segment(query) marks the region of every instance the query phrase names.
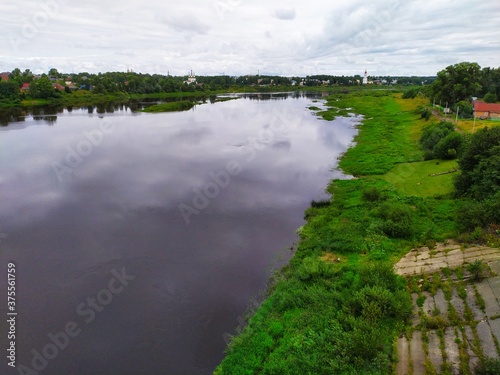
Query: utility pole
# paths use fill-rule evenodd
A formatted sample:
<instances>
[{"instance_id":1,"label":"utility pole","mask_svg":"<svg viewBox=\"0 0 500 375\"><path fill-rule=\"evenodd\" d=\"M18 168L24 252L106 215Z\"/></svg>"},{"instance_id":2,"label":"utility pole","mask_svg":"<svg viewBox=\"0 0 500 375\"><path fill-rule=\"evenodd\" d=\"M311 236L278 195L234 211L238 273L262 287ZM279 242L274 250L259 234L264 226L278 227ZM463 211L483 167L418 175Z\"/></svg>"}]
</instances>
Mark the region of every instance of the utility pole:
<instances>
[{"instance_id":1,"label":"utility pole","mask_svg":"<svg viewBox=\"0 0 500 375\"><path fill-rule=\"evenodd\" d=\"M456 124L458 124L458 120L459 106L457 106L456 120Z\"/></svg>"}]
</instances>

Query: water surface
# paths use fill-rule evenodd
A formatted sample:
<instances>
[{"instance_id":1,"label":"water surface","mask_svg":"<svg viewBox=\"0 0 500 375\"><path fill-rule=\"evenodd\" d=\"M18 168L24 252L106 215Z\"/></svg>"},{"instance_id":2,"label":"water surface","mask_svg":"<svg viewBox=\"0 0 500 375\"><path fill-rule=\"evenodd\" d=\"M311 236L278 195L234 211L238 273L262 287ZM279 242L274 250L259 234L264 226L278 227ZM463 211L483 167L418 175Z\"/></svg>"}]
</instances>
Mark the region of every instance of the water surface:
<instances>
[{"instance_id":1,"label":"water surface","mask_svg":"<svg viewBox=\"0 0 500 375\"><path fill-rule=\"evenodd\" d=\"M265 287L270 269L286 262L296 237L295 230L304 223L303 213L312 199L321 199L329 179L342 176L335 168L338 156L347 149L355 133L356 118L344 118L329 122L319 119L306 108L316 104L308 97L283 95L245 96L238 100L197 106L188 112L157 114L134 113L126 106L61 109L16 114L14 122L0 128L0 233L0 265L5 271L10 260L17 265L17 343L18 363L30 367L35 350L41 353L51 341L48 335L63 331L68 322L75 322L81 331L52 359L48 360L42 374L88 375L103 374L210 374L223 357L227 334L234 332L252 297ZM134 276L120 292L110 293L118 284L110 284L117 272ZM1 295L6 296L5 285L1 283ZM97 297L97 307L92 307L92 299Z\"/></svg>"}]
</instances>

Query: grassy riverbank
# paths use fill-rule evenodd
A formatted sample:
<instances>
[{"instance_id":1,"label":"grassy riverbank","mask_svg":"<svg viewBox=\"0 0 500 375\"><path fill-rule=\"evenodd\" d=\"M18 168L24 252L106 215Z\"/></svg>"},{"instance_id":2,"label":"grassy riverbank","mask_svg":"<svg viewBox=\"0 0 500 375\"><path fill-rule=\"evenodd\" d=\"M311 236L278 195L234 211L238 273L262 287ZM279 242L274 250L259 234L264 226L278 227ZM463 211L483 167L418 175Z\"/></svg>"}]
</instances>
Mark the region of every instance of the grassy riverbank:
<instances>
[{"instance_id":1,"label":"grassy riverbank","mask_svg":"<svg viewBox=\"0 0 500 375\"><path fill-rule=\"evenodd\" d=\"M299 230L301 239L296 252L289 265L277 274L267 297L241 334L235 337L229 346L226 357L214 374L391 374L395 361L394 342L411 315L411 300L404 280L393 273L393 263L413 247L453 237L458 234L455 216L457 201L450 196L452 174L440 175L441 189L430 189L435 177L429 175L443 172L441 163L423 163L423 155L418 142L422 131L429 123L420 118L420 108L426 103L421 99L401 99L399 95L385 91L365 91L349 94L334 94L327 99L331 109L320 113L328 120L347 111L363 114L365 119L355 140L357 145L349 149L341 159L340 166L346 173L357 177L350 180L334 180L327 189L333 195L331 200L313 203L306 213L307 223Z\"/></svg>"}]
</instances>

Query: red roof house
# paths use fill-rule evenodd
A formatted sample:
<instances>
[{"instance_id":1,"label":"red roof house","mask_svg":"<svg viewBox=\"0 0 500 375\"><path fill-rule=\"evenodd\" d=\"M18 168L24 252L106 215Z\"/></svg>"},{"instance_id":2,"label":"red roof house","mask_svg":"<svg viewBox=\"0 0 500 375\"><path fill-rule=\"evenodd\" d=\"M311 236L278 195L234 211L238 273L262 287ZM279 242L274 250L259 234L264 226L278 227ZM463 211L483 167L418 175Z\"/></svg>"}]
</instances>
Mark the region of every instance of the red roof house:
<instances>
[{"instance_id":1,"label":"red roof house","mask_svg":"<svg viewBox=\"0 0 500 375\"><path fill-rule=\"evenodd\" d=\"M64 86L60 84L56 83L54 85L53 83L53 87L57 90L62 91L64 91Z\"/></svg>"},{"instance_id":2,"label":"red roof house","mask_svg":"<svg viewBox=\"0 0 500 375\"><path fill-rule=\"evenodd\" d=\"M474 110L474 114L475 118L486 119L496 118L500 119L500 103L487 103L483 101L479 100L474 100L473 102Z\"/></svg>"},{"instance_id":3,"label":"red roof house","mask_svg":"<svg viewBox=\"0 0 500 375\"><path fill-rule=\"evenodd\" d=\"M20 89L23 92L28 92L30 88L30 84L28 83L24 83Z\"/></svg>"}]
</instances>

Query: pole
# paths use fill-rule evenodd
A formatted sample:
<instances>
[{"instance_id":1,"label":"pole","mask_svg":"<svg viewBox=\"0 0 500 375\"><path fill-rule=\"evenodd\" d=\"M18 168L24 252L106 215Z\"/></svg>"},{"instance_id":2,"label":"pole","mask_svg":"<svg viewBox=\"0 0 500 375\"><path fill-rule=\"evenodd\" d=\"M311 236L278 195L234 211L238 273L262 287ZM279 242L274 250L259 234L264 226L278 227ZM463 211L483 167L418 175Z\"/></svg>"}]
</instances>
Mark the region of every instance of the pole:
<instances>
[{"instance_id":1,"label":"pole","mask_svg":"<svg viewBox=\"0 0 500 375\"><path fill-rule=\"evenodd\" d=\"M457 124L458 122L458 116L459 110L459 106L457 106L456 121Z\"/></svg>"},{"instance_id":2,"label":"pole","mask_svg":"<svg viewBox=\"0 0 500 375\"><path fill-rule=\"evenodd\" d=\"M476 113L474 110L474 120L473 124L472 133L474 133L474 131L476 120Z\"/></svg>"}]
</instances>

